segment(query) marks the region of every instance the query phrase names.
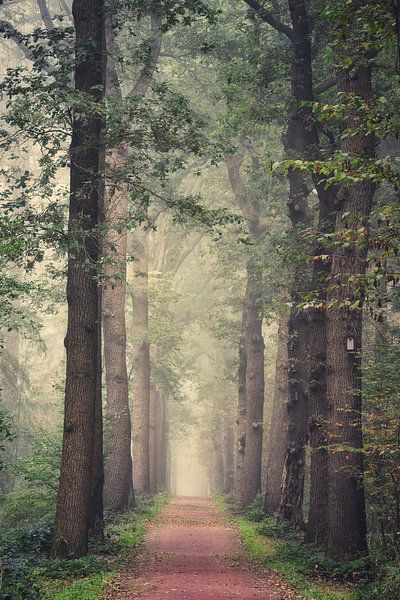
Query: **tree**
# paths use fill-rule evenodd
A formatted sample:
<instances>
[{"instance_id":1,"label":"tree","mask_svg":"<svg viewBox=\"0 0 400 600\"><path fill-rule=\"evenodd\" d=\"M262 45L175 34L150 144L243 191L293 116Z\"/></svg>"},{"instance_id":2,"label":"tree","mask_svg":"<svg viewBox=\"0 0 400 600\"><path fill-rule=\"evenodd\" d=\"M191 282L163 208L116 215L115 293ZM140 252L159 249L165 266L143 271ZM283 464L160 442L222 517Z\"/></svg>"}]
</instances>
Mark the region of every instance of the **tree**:
<instances>
[{"instance_id":1,"label":"tree","mask_svg":"<svg viewBox=\"0 0 400 600\"><path fill-rule=\"evenodd\" d=\"M136 232L133 244L133 254L135 258L134 269L134 279L131 294L133 309L132 328L134 339L134 343L132 355L134 378L134 384L132 412L133 416L133 475L135 490L140 494L147 494L150 490L150 450L149 439L150 417L150 349L148 320L149 316L148 273L148 240L146 231L140 230Z\"/></svg>"},{"instance_id":2,"label":"tree","mask_svg":"<svg viewBox=\"0 0 400 600\"><path fill-rule=\"evenodd\" d=\"M243 506L248 506L261 489L261 466L263 427L264 393L264 343L262 329L263 317L262 313L263 305L260 290L261 269L257 257L249 259L247 266L247 279L244 306L244 315L243 320L244 328L240 344L240 377L244 378L239 382L240 387L238 413L239 461L237 467L239 474L237 484L238 502ZM265 229L260 219L260 203L257 198L249 199L241 178L240 169L245 157L244 147L242 145L235 155L225 159L230 184L236 200L247 222L252 243L257 246L260 242ZM245 380L242 370L245 364ZM245 392L241 391L245 382Z\"/></svg>"},{"instance_id":3,"label":"tree","mask_svg":"<svg viewBox=\"0 0 400 600\"><path fill-rule=\"evenodd\" d=\"M97 458L94 453L100 444L94 437L98 430L96 423L100 416L99 356L101 351L100 336L101 317L98 276L100 254L98 229L101 215L102 171L103 166L101 133L102 129L101 103L103 95L103 0L73 0L73 11L76 35L75 48L75 90L77 97L84 101L84 110L75 111L71 146L69 235L67 289L68 311L68 324L65 342L67 356L63 447L60 480L54 529L53 554L58 557L73 556L78 557L86 554L92 507L92 481L93 467Z\"/></svg>"},{"instance_id":4,"label":"tree","mask_svg":"<svg viewBox=\"0 0 400 600\"><path fill-rule=\"evenodd\" d=\"M329 404L327 430L329 455L328 462L329 492L328 503L328 532L327 547L329 555L337 559L354 558L367 553L365 504L363 482L361 377L362 325L362 301L358 289L360 277L365 274L368 245L367 221L371 210L375 186L373 182L368 180L349 185L343 185L339 193L340 205L335 224L335 236L339 243L333 252L328 295L328 305L326 330L327 342L326 374L327 394ZM363 22L363 8L361 3L355 1L351 10L347 7L342 13L337 35L336 53L338 62L337 85L344 102L349 102L349 110L346 114L345 123L346 133L342 136L341 151L345 156L373 158L375 154L374 134L366 135L361 131L367 117L362 105L372 100L371 67L367 52L361 50L360 32L354 30L354 18L359 17L358 24ZM363 41L370 52L373 47L373 41L367 36Z\"/></svg>"},{"instance_id":5,"label":"tree","mask_svg":"<svg viewBox=\"0 0 400 600\"><path fill-rule=\"evenodd\" d=\"M104 245L106 281L103 292L103 321L107 390L107 410L108 424L106 432L109 452L106 463L105 482L105 500L107 506L119 510L125 509L134 499L131 448L131 413L129 405L129 390L127 369L125 305L127 265L127 241L131 188L123 174L128 168L129 150L128 143L117 135L114 147L108 149L107 164L109 171L109 187L105 195L105 215L106 231ZM151 31L149 44L140 73L128 95L123 99L116 65L115 28L111 16L107 17L106 36L108 49L107 62L107 91L110 96L111 108L123 113L124 105L133 99L138 100L145 96L151 84L161 48L161 16L154 12L151 16ZM138 422L134 415L134 429ZM134 285L141 285L137 280Z\"/></svg>"},{"instance_id":6,"label":"tree","mask_svg":"<svg viewBox=\"0 0 400 600\"><path fill-rule=\"evenodd\" d=\"M264 508L266 513L276 513L280 506L282 477L285 459L285 455L287 446L287 431L288 425L287 421L288 415L287 411L288 391L288 353L287 326L288 318L285 310L279 317L279 322L277 338L278 349L277 352L275 378L270 432L268 441L267 460L265 471L266 480L265 485L265 495Z\"/></svg>"}]
</instances>

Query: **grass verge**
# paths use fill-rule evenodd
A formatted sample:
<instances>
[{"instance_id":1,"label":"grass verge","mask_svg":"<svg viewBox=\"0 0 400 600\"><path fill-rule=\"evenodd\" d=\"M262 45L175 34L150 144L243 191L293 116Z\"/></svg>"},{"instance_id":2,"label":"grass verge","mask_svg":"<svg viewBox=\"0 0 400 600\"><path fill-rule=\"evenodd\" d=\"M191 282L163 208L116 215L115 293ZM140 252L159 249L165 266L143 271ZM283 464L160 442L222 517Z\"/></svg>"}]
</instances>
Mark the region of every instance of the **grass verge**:
<instances>
[{"instance_id":1,"label":"grass verge","mask_svg":"<svg viewBox=\"0 0 400 600\"><path fill-rule=\"evenodd\" d=\"M128 513L121 515L114 515L110 517L105 529L105 540L92 546L90 555L86 557L86 561L91 558L98 559L99 568L103 562L103 570L86 577L79 577L65 585L61 589L48 591L45 600L98 600L101 596L105 586L125 563L127 559L132 557L132 551L142 543L145 532L145 524L156 517L169 500L168 496L159 494L148 498L139 500L136 507ZM53 584L53 580L47 583Z\"/></svg>"},{"instance_id":2,"label":"grass verge","mask_svg":"<svg viewBox=\"0 0 400 600\"><path fill-rule=\"evenodd\" d=\"M365 578L368 566L365 561L355 561L344 565L326 558L323 553L313 546L304 544L300 535L289 527L279 525L274 518L269 518L262 514L256 513L253 506L248 515L233 515L237 524L243 540L244 546L249 555L261 565L278 574L296 590L300 595L309 600L365 600L373 597L372 592L373 586L366 583L355 583ZM215 497L215 501L219 509L223 512L232 512L233 507L230 502L220 497Z\"/></svg>"},{"instance_id":3,"label":"grass verge","mask_svg":"<svg viewBox=\"0 0 400 600\"><path fill-rule=\"evenodd\" d=\"M47 558L51 542L51 530L49 526L19 531L11 530L7 540L9 549L4 542L2 548L8 562L0 564L0 600L65 600L98 600L101 596L105 586L124 566L132 557L132 553L143 540L146 522L154 519L161 510L169 501L168 495L160 494L148 498L140 499L134 509L124 514L108 514L106 520L104 540L91 544L89 554L81 559L72 560L56 560Z\"/></svg>"}]
</instances>

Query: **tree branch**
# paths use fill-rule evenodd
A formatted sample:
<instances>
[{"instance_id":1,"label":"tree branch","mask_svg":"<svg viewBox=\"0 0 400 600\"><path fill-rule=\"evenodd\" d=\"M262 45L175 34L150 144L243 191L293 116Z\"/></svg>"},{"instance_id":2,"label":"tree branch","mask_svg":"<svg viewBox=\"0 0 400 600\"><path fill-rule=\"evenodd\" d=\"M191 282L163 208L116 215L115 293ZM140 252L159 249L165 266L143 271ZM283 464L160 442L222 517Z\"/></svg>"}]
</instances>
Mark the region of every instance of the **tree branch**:
<instances>
[{"instance_id":1,"label":"tree branch","mask_svg":"<svg viewBox=\"0 0 400 600\"><path fill-rule=\"evenodd\" d=\"M203 238L205 234L203 231L196 239L189 248L187 248L183 254L179 257L178 262L174 267L172 271L176 274L184 262L190 255Z\"/></svg>"},{"instance_id":2,"label":"tree branch","mask_svg":"<svg viewBox=\"0 0 400 600\"><path fill-rule=\"evenodd\" d=\"M152 13L151 20L152 43L148 57L138 80L135 84L129 95L132 96L144 96L151 84L152 78L160 55L162 40L162 22L161 15L157 13Z\"/></svg>"},{"instance_id":3,"label":"tree branch","mask_svg":"<svg viewBox=\"0 0 400 600\"><path fill-rule=\"evenodd\" d=\"M72 12L67 3L65 0L60 0L60 5L72 23L74 23Z\"/></svg>"},{"instance_id":4,"label":"tree branch","mask_svg":"<svg viewBox=\"0 0 400 600\"><path fill-rule=\"evenodd\" d=\"M316 96L327 91L333 87L335 87L337 82L337 78L335 77L330 79L329 79L321 83L314 88L314 92Z\"/></svg>"},{"instance_id":5,"label":"tree branch","mask_svg":"<svg viewBox=\"0 0 400 600\"><path fill-rule=\"evenodd\" d=\"M277 31L283 34L288 37L292 42L294 38L293 35L293 31L291 27L283 23L277 19L264 7L256 0L244 0L245 3L256 12L263 22L267 23Z\"/></svg>"},{"instance_id":6,"label":"tree branch","mask_svg":"<svg viewBox=\"0 0 400 600\"><path fill-rule=\"evenodd\" d=\"M14 41L27 59L32 60L34 58L30 49L26 46L26 42L23 35L10 23L7 21L2 20L0 23L0 32L6 39L10 39Z\"/></svg>"},{"instance_id":7,"label":"tree branch","mask_svg":"<svg viewBox=\"0 0 400 600\"><path fill-rule=\"evenodd\" d=\"M52 18L49 10L47 4L46 0L37 0L37 2L42 20L48 32L54 29L54 26Z\"/></svg>"}]
</instances>

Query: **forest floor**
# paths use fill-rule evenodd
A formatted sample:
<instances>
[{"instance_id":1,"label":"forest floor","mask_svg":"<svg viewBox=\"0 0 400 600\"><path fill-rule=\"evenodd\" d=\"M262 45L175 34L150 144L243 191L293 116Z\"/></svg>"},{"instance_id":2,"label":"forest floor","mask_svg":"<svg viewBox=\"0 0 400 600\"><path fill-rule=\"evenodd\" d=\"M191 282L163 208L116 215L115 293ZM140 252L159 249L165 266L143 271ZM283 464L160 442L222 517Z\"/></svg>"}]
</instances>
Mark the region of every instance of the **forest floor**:
<instances>
[{"instance_id":1,"label":"forest floor","mask_svg":"<svg viewBox=\"0 0 400 600\"><path fill-rule=\"evenodd\" d=\"M235 524L217 509L211 500L203 498L190 498L185 497L174 499L147 528L143 550L139 557L135 554L125 572L118 575L107 587L103 600L125 600L137 598L147 600L229 600L235 598L246 600L259 598L265 600L299 600L300 598L278 575L254 566L244 550L240 534Z\"/></svg>"}]
</instances>

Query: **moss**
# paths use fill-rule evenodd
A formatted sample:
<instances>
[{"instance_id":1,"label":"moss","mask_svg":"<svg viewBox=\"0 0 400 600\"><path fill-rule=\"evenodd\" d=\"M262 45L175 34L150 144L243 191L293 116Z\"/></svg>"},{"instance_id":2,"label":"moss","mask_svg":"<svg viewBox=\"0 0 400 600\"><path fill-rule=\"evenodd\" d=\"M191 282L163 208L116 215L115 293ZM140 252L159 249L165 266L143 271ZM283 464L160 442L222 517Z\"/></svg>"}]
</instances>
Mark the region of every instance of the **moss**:
<instances>
[{"instance_id":1,"label":"moss","mask_svg":"<svg viewBox=\"0 0 400 600\"><path fill-rule=\"evenodd\" d=\"M306 598L314 600L351 600L350 590L314 580L305 574L304 552L298 542L289 541L268 537L260 531L261 525L250 521L240 516L237 521L246 549L251 556L273 571L278 573Z\"/></svg>"},{"instance_id":2,"label":"moss","mask_svg":"<svg viewBox=\"0 0 400 600\"><path fill-rule=\"evenodd\" d=\"M106 537L104 541L92 547L90 556L74 561L47 561L41 569L37 569L37 574L40 578L42 587L46 591L45 600L98 600L101 596L105 585L132 555L132 550L138 547L143 539L145 531L145 523L155 518L169 501L169 497L164 494L159 494L152 497L140 499L134 509L128 513L120 515L114 515L106 529Z\"/></svg>"},{"instance_id":3,"label":"moss","mask_svg":"<svg viewBox=\"0 0 400 600\"><path fill-rule=\"evenodd\" d=\"M100 573L84 579L77 580L65 588L51 595L47 596L48 600L74 600L97 600L101 597L105 584L113 578L114 574L112 571L107 573Z\"/></svg>"}]
</instances>

